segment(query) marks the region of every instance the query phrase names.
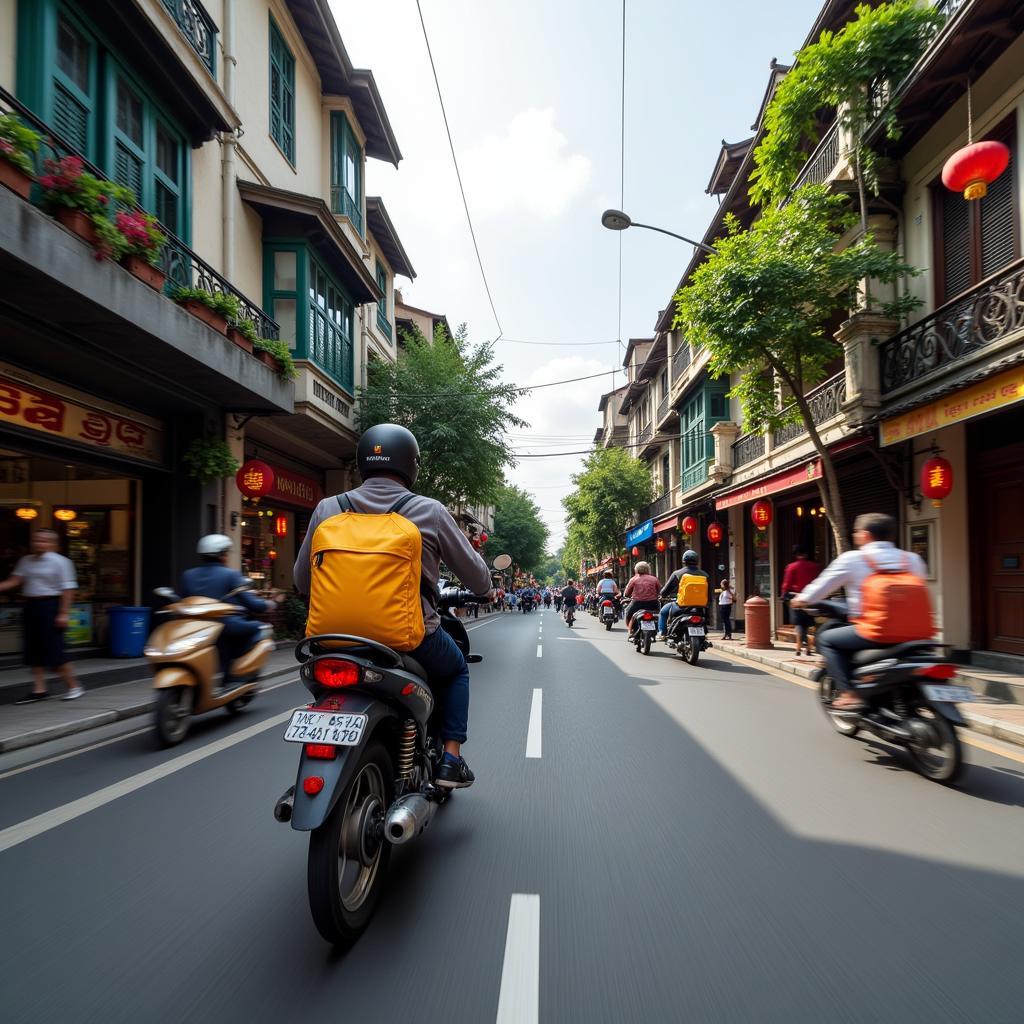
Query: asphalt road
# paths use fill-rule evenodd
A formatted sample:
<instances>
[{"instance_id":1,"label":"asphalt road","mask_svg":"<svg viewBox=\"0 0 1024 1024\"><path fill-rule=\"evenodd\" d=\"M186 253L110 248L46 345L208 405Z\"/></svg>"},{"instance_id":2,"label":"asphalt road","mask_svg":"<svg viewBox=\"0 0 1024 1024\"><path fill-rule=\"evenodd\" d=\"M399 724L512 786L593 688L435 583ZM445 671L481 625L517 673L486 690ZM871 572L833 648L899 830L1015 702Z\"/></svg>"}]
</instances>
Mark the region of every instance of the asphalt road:
<instances>
[{"instance_id":1,"label":"asphalt road","mask_svg":"<svg viewBox=\"0 0 1024 1024\"><path fill-rule=\"evenodd\" d=\"M471 741L464 750L479 781L442 808L427 833L392 857L389 891L368 931L350 953L339 956L321 941L309 918L305 888L306 838L270 816L274 800L295 779L296 749L282 742L283 714L306 700L298 682L267 692L237 721L216 714L200 721L181 748L158 753L147 734L78 738L85 751L39 752L39 768L0 758L0 1014L5 1021L263 1021L488 1022L783 1021L1018 1022L1024 1019L1024 755L966 746L970 766L955 790L917 777L896 748L834 734L807 689L708 653L696 668L660 650L646 659L584 614L571 632L553 612L479 619L470 636L485 660L473 669Z\"/></svg>"}]
</instances>

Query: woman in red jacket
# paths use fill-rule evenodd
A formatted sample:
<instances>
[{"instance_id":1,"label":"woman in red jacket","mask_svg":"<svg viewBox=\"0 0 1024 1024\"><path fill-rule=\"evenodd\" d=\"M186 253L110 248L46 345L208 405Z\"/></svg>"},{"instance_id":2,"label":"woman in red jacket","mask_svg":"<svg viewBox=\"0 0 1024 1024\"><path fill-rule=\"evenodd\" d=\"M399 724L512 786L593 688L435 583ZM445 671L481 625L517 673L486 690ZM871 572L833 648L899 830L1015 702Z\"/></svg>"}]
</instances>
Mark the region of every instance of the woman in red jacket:
<instances>
[{"instance_id":1,"label":"woman in red jacket","mask_svg":"<svg viewBox=\"0 0 1024 1024\"><path fill-rule=\"evenodd\" d=\"M660 580L650 572L650 567L647 562L641 561L636 564L635 574L626 585L624 592L624 597L632 599L626 609L626 630L628 638L631 630L631 620L634 613L645 609L658 612L660 608L659 596L661 588Z\"/></svg>"},{"instance_id":2,"label":"woman in red jacket","mask_svg":"<svg viewBox=\"0 0 1024 1024\"><path fill-rule=\"evenodd\" d=\"M810 559L806 550L798 545L793 548L794 560L787 565L783 577L780 596L788 601L792 595L801 593L803 589L821 574L821 568L819 564ZM800 657L802 647L810 656L808 632L813 620L806 612L800 609L791 608L790 612L797 637L796 657Z\"/></svg>"}]
</instances>

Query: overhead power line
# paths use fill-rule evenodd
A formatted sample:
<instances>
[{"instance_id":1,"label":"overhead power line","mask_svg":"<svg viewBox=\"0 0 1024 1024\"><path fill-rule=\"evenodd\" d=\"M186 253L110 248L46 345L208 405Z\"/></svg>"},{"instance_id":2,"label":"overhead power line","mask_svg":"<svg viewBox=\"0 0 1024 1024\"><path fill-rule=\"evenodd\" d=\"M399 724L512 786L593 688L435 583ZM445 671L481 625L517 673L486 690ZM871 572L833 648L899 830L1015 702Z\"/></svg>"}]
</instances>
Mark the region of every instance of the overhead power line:
<instances>
[{"instance_id":1,"label":"overhead power line","mask_svg":"<svg viewBox=\"0 0 1024 1024\"><path fill-rule=\"evenodd\" d=\"M434 79L459 188L478 265L487 296L498 331L495 341L502 339L503 329L495 305L483 264L454 147L453 141L425 22L420 1L416 0L422 31Z\"/></svg>"},{"instance_id":2,"label":"overhead power line","mask_svg":"<svg viewBox=\"0 0 1024 1024\"><path fill-rule=\"evenodd\" d=\"M373 397L377 400L400 399L431 399L449 401L461 399L470 399L476 396L468 396L458 392L439 392L409 393L393 393L387 392ZM532 385L512 388L511 392L521 394L541 389L589 380L618 373L618 368L584 376ZM359 397L359 401L365 402L367 393L363 392ZM496 394L498 390L492 390L491 394Z\"/></svg>"},{"instance_id":3,"label":"overhead power line","mask_svg":"<svg viewBox=\"0 0 1024 1024\"><path fill-rule=\"evenodd\" d=\"M619 345L619 340L572 342L540 341L502 338L502 344L517 344L537 346L556 347L589 347L607 345Z\"/></svg>"}]
</instances>

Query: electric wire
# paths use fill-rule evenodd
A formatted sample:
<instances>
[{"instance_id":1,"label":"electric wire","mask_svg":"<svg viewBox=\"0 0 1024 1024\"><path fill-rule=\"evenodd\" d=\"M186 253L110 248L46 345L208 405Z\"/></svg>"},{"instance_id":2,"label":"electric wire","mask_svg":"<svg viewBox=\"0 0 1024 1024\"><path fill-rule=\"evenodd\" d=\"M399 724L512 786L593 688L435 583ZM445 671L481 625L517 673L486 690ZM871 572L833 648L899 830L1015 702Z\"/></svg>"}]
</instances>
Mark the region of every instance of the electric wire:
<instances>
[{"instance_id":1,"label":"electric wire","mask_svg":"<svg viewBox=\"0 0 1024 1024\"><path fill-rule=\"evenodd\" d=\"M626 101L625 97L626 77L626 0L622 0L621 53L620 121L620 210L624 209L625 127L625 119ZM622 354L622 286L623 264L623 232L620 230L618 241L618 273L617 296L618 311L617 320L617 330L618 352ZM613 375L613 391L615 380Z\"/></svg>"},{"instance_id":2,"label":"electric wire","mask_svg":"<svg viewBox=\"0 0 1024 1024\"><path fill-rule=\"evenodd\" d=\"M441 110L449 144L454 167L473 245L481 276L496 325L498 329L498 334L494 341L501 339L503 330L495 305L481 256L457 159L443 98L420 1L416 0L416 4Z\"/></svg>"}]
</instances>

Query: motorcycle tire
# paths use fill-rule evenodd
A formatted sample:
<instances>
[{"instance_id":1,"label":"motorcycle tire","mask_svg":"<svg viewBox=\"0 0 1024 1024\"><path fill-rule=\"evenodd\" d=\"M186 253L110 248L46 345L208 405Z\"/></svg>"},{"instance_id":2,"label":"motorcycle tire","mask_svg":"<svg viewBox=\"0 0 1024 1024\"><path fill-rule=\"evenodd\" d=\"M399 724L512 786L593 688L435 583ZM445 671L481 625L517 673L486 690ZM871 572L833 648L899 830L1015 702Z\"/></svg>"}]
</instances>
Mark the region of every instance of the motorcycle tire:
<instances>
[{"instance_id":1,"label":"motorcycle tire","mask_svg":"<svg viewBox=\"0 0 1024 1024\"><path fill-rule=\"evenodd\" d=\"M916 768L926 779L947 785L953 783L959 775L963 765L961 744L955 728L951 722L940 714L929 709L923 709L928 712L927 723L936 735L938 741L936 745L925 748L911 744L907 748ZM938 751L937 756L931 756L929 751Z\"/></svg>"},{"instance_id":2,"label":"motorcycle tire","mask_svg":"<svg viewBox=\"0 0 1024 1024\"><path fill-rule=\"evenodd\" d=\"M607 631L611 631L613 622L610 620L605 623L606 629Z\"/></svg>"},{"instance_id":3,"label":"motorcycle tire","mask_svg":"<svg viewBox=\"0 0 1024 1024\"><path fill-rule=\"evenodd\" d=\"M819 683L819 698L823 709L836 731L841 735L852 738L858 734L860 728L856 719L836 715L831 712L831 703L835 696L836 688L832 679L826 674L822 674Z\"/></svg>"},{"instance_id":4,"label":"motorcycle tire","mask_svg":"<svg viewBox=\"0 0 1024 1024\"><path fill-rule=\"evenodd\" d=\"M193 706L195 692L192 686L180 686L158 690L154 713L154 731L158 744L162 748L167 748L178 744L184 739L187 733Z\"/></svg>"},{"instance_id":5,"label":"motorcycle tire","mask_svg":"<svg viewBox=\"0 0 1024 1024\"><path fill-rule=\"evenodd\" d=\"M642 643L643 645L642 653L647 657L650 653L652 641L651 631L644 631Z\"/></svg>"},{"instance_id":6,"label":"motorcycle tire","mask_svg":"<svg viewBox=\"0 0 1024 1024\"><path fill-rule=\"evenodd\" d=\"M310 908L316 929L326 941L343 948L351 945L369 924L383 891L392 846L385 839L381 825L394 786L394 773L391 756L380 742L372 742L362 753L352 778L323 824L311 832L307 864L307 885Z\"/></svg>"},{"instance_id":7,"label":"motorcycle tire","mask_svg":"<svg viewBox=\"0 0 1024 1024\"><path fill-rule=\"evenodd\" d=\"M701 647L695 644L689 636L686 636L678 647L677 650L682 658L691 665L697 665L700 657Z\"/></svg>"},{"instance_id":8,"label":"motorcycle tire","mask_svg":"<svg viewBox=\"0 0 1024 1024\"><path fill-rule=\"evenodd\" d=\"M233 717L241 713L252 701L256 694L250 693L232 701L225 705L225 709L230 716ZM256 680L248 680L252 682Z\"/></svg>"}]
</instances>

